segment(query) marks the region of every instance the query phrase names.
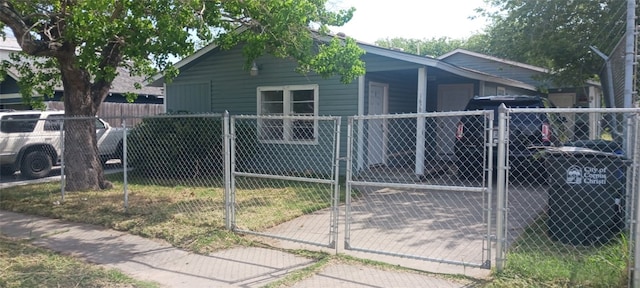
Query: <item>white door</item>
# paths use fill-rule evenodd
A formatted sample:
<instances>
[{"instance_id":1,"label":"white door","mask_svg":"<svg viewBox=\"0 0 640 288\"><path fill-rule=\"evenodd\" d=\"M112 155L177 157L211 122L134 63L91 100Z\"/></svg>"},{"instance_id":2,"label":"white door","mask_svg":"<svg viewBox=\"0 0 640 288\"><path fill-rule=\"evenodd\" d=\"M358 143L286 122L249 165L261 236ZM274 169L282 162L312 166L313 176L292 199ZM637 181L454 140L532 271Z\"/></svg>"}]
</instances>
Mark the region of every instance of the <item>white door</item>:
<instances>
[{"instance_id":1,"label":"white door","mask_svg":"<svg viewBox=\"0 0 640 288\"><path fill-rule=\"evenodd\" d=\"M442 84L438 86L437 111L441 112L452 111L460 111L464 110L467 103L473 96L473 84ZM455 134L459 117L443 117L438 119L436 138L437 147L436 154L439 159L446 160L450 160L454 159L454 144Z\"/></svg>"},{"instance_id":2,"label":"white door","mask_svg":"<svg viewBox=\"0 0 640 288\"><path fill-rule=\"evenodd\" d=\"M368 150L368 165L381 165L386 164L387 137L386 136L386 122L381 119L372 119L368 121L367 133L368 131ZM388 113L388 84L370 82L369 86L368 109L368 115L380 115Z\"/></svg>"}]
</instances>

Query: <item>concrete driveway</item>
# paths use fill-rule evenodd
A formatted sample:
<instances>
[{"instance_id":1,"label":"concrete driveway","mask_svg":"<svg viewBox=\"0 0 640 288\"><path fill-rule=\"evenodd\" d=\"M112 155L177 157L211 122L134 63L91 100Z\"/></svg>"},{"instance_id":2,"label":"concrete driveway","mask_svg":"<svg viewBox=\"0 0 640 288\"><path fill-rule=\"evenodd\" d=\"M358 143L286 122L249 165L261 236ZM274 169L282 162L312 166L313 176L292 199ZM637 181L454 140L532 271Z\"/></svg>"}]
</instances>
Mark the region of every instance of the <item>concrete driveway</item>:
<instances>
[{"instance_id":1,"label":"concrete driveway","mask_svg":"<svg viewBox=\"0 0 640 288\"><path fill-rule=\"evenodd\" d=\"M491 222L493 227L487 227L487 210L490 205L483 205L487 200L486 196L479 192L455 191L442 191L421 189L373 188L355 188L362 192L352 202L350 209L349 234L345 230L346 208L343 204L339 208L338 240L335 248L320 247L288 240L260 238L274 246L289 249L301 249L321 250L331 253L343 253L361 258L374 260L430 272L465 275L478 278L488 277L490 270L474 267L490 261L495 264L495 241L487 244L487 235L495 236L495 195L490 207L492 212ZM508 245L544 210L547 202L547 188L542 186L520 185L513 183L508 189L509 207L507 237ZM329 243L330 210L326 209L303 216L269 229L266 233L285 238L300 239L307 242Z\"/></svg>"}]
</instances>

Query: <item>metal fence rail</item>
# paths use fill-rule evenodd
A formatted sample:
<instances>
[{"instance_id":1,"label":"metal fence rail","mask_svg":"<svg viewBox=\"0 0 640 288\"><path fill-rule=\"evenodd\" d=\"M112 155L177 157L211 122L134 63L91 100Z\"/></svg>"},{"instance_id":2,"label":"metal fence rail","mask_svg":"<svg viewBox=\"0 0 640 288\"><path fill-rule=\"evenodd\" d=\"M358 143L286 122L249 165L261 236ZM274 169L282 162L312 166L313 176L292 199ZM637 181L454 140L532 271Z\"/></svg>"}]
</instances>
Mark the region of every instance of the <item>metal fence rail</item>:
<instances>
[{"instance_id":1,"label":"metal fence rail","mask_svg":"<svg viewBox=\"0 0 640 288\"><path fill-rule=\"evenodd\" d=\"M348 131L345 249L443 263L489 268L491 245L489 238L491 227L491 189L486 177L492 174L487 158L492 155L492 115L492 111L461 112L350 117ZM480 133L470 140L478 143L478 154L468 158L458 158L454 149L458 123L465 120L477 122ZM416 135L426 135L422 139Z\"/></svg>"},{"instance_id":2,"label":"metal fence rail","mask_svg":"<svg viewBox=\"0 0 640 288\"><path fill-rule=\"evenodd\" d=\"M231 116L231 191L229 191L229 200L232 206L229 216L234 231L326 247L335 247L336 242L339 192L338 187L340 131L340 117L303 117ZM283 218L290 220L280 225ZM271 218L264 215L278 216Z\"/></svg>"}]
</instances>

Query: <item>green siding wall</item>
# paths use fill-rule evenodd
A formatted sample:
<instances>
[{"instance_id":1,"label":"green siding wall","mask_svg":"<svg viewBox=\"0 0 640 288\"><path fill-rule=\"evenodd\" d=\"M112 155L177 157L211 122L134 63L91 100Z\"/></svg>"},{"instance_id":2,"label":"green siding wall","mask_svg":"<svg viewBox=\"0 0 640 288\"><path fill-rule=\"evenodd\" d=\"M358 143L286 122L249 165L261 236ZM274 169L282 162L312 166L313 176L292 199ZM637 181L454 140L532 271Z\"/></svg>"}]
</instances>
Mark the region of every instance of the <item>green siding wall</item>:
<instances>
[{"instance_id":1,"label":"green siding wall","mask_svg":"<svg viewBox=\"0 0 640 288\"><path fill-rule=\"evenodd\" d=\"M209 82L204 82L200 83L190 83L192 84L181 83L167 86L167 95L178 95L180 96L166 98L167 110L168 113L186 112L197 113L204 113L210 111L211 103L211 91Z\"/></svg>"},{"instance_id":2,"label":"green siding wall","mask_svg":"<svg viewBox=\"0 0 640 288\"><path fill-rule=\"evenodd\" d=\"M167 85L167 110L190 108L192 112L207 112L222 113L226 110L232 115L255 115L257 111L257 86L271 86L319 84L318 112L320 116L342 116L341 151L342 156L346 153L346 138L347 116L357 115L358 81L347 84L340 83L338 76L326 79L312 73L303 75L296 72L296 63L291 61L268 56L262 57L255 61L259 68L259 75L253 76L244 68L245 60L239 47L225 51L215 50L185 67L172 83ZM284 172L305 172L311 167L326 166L332 161L326 161L331 157L325 148L319 150L302 145L264 144L256 143L258 152L254 156L256 161L252 165L251 170L262 171L267 170ZM208 84L209 93L195 93L185 87L192 86L203 87L204 83ZM281 163L294 163L301 162L295 167ZM323 137L328 137L326 129L322 129ZM326 173L325 167L317 172ZM192 102L195 104L186 104L182 102ZM199 98L208 98L208 102ZM201 111L207 106L207 111ZM200 87L194 90L200 91Z\"/></svg>"},{"instance_id":3,"label":"green siding wall","mask_svg":"<svg viewBox=\"0 0 640 288\"><path fill-rule=\"evenodd\" d=\"M171 84L167 85L167 109L172 109L176 102L168 99L185 97L184 92L170 89L173 85L192 85L196 83L210 83L211 90L210 97L210 112L222 113L226 110L233 114L255 114L257 107L257 87L264 86L319 84L319 115L345 116L357 114L357 81L347 84L342 84L337 77L326 79L312 73L305 75L295 72L296 64L294 62L267 56L259 58L256 62L260 70L258 76L250 76L249 71L244 68L245 60L239 47L225 51L213 51L197 60L197 63L192 63L178 75Z\"/></svg>"}]
</instances>

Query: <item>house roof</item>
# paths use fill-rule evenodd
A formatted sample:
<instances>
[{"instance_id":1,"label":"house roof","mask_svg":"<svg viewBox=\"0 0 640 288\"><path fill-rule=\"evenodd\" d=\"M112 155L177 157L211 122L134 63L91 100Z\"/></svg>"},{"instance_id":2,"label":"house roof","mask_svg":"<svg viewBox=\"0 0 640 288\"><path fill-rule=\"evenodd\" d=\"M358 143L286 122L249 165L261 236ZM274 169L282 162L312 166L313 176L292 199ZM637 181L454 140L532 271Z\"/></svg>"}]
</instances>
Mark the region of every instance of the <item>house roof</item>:
<instances>
[{"instance_id":1,"label":"house roof","mask_svg":"<svg viewBox=\"0 0 640 288\"><path fill-rule=\"evenodd\" d=\"M541 67L510 60L500 58L488 55L467 50L459 48L452 51L437 57L437 59L442 60L446 62L447 59L460 54L467 55L473 57L487 60L508 65L518 67L524 69L530 70L533 72L551 74L552 72L548 69ZM591 80L587 80L586 83L592 86L602 86L599 82Z\"/></svg>"},{"instance_id":2,"label":"house roof","mask_svg":"<svg viewBox=\"0 0 640 288\"><path fill-rule=\"evenodd\" d=\"M367 53L420 65L437 68L460 76L481 81L494 82L500 84L531 90L536 90L535 86L519 81L461 67L448 63L432 57L425 57L387 48L380 47L373 44L357 41L357 44ZM179 69L188 65L219 47L213 43L195 52L195 53L181 60L174 64L175 68ZM148 85L160 87L164 82L164 76L160 72L149 79ZM329 37L333 37L333 35L329 36L321 37L321 41L328 41Z\"/></svg>"},{"instance_id":3,"label":"house roof","mask_svg":"<svg viewBox=\"0 0 640 288\"><path fill-rule=\"evenodd\" d=\"M460 76L481 81L494 82L500 84L531 90L536 90L535 86L519 81L490 74L453 65L432 57L424 57L396 50L381 47L373 44L357 41L358 45L367 53L420 65L437 68ZM218 45L212 43L177 62L174 66L179 69L188 65L219 47ZM163 85L164 81L164 76L160 73L155 75L149 80L148 85L158 87ZM322 40L326 42L328 38Z\"/></svg>"},{"instance_id":4,"label":"house roof","mask_svg":"<svg viewBox=\"0 0 640 288\"><path fill-rule=\"evenodd\" d=\"M520 88L532 90L536 90L535 86L519 81L494 75L454 65L440 60L440 59L427 56L421 56L400 51L389 49L366 43L358 42L359 45L368 53L379 55L385 57L436 68L464 77L477 80L497 83Z\"/></svg>"},{"instance_id":5,"label":"house roof","mask_svg":"<svg viewBox=\"0 0 640 288\"><path fill-rule=\"evenodd\" d=\"M549 73L551 72L547 69L540 67L519 62L503 59L496 57L488 55L467 50L459 48L452 51L437 57L437 59L443 60L457 54L464 54L479 58L485 59L510 65L543 73Z\"/></svg>"},{"instance_id":6,"label":"house roof","mask_svg":"<svg viewBox=\"0 0 640 288\"><path fill-rule=\"evenodd\" d=\"M124 67L118 67L118 74L112 83L110 93L123 94L128 92L143 95L162 97L163 93L161 88L157 87L143 85L140 89L136 89L134 85L136 83L144 84L145 82L143 77L130 75L130 71ZM10 37L6 37L4 41L0 41L0 61L5 60L10 60L10 53L20 52L22 50L17 42L16 38ZM16 69L9 69L7 72L8 76L16 80L18 80L20 76ZM57 91L63 91L63 88L60 84L53 88Z\"/></svg>"}]
</instances>

